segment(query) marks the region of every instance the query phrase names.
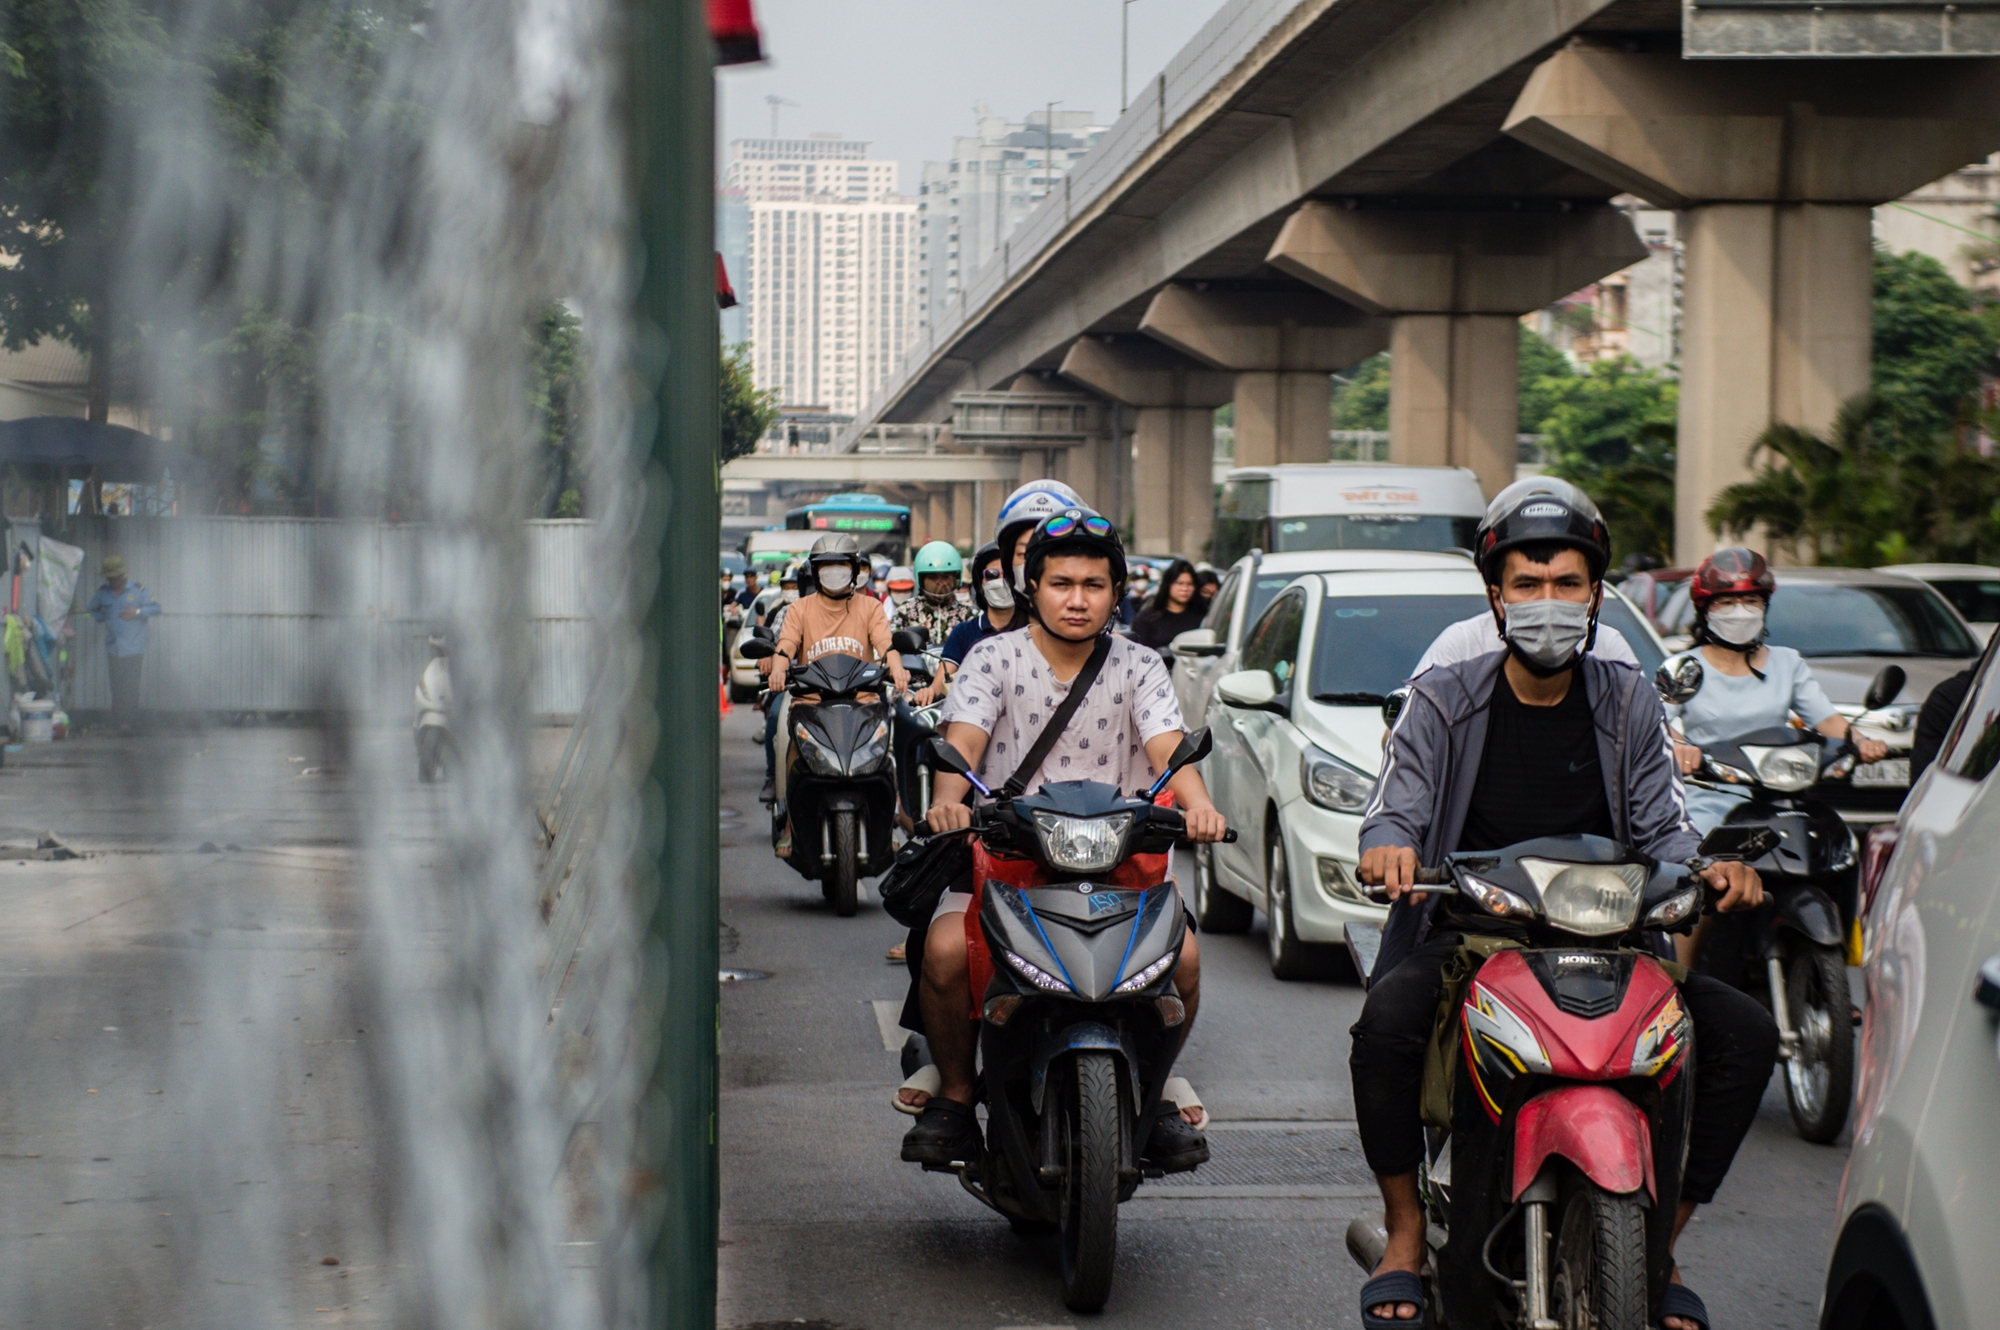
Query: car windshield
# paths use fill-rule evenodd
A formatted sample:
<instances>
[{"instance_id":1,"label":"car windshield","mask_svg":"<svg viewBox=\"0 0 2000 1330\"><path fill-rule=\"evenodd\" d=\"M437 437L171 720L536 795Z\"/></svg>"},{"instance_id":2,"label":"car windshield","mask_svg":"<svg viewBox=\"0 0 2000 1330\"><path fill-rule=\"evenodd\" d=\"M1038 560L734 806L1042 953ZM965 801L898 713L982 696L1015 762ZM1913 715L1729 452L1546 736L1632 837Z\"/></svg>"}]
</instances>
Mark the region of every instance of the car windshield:
<instances>
[{"instance_id":1,"label":"car windshield","mask_svg":"<svg viewBox=\"0 0 2000 1330\"><path fill-rule=\"evenodd\" d=\"M1980 578L1924 579L1936 590L1969 622L1980 624L2000 622L2000 577Z\"/></svg>"},{"instance_id":2,"label":"car windshield","mask_svg":"<svg viewBox=\"0 0 2000 1330\"><path fill-rule=\"evenodd\" d=\"M1381 596L1330 596L1323 602L1313 656L1311 694L1314 701L1339 705L1379 705L1382 696L1404 683L1426 649L1445 628L1458 621L1487 611L1487 601L1480 595L1389 595Z\"/></svg>"},{"instance_id":3,"label":"car windshield","mask_svg":"<svg viewBox=\"0 0 2000 1330\"><path fill-rule=\"evenodd\" d=\"M1931 588L1918 584L1903 585L1792 583L1777 587L1768 613L1769 642L1794 648L1805 656L1927 656L1961 658L1979 655L1979 646Z\"/></svg>"},{"instance_id":4,"label":"car windshield","mask_svg":"<svg viewBox=\"0 0 2000 1330\"><path fill-rule=\"evenodd\" d=\"M1381 550L1436 551L1471 548L1480 518L1408 514L1350 514L1291 516L1272 519L1274 552L1317 550Z\"/></svg>"}]
</instances>

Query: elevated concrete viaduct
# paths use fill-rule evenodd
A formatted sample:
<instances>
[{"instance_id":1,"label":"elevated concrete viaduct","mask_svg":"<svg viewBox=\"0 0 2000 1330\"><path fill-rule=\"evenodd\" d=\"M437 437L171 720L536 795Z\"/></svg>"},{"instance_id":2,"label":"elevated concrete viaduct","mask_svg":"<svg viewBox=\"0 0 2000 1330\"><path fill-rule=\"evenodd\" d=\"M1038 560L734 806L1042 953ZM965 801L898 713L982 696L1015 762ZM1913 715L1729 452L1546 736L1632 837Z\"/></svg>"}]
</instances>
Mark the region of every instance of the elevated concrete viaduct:
<instances>
[{"instance_id":1,"label":"elevated concrete viaduct","mask_svg":"<svg viewBox=\"0 0 2000 1330\"><path fill-rule=\"evenodd\" d=\"M947 419L955 396L1059 378L1134 412L1132 447L1108 434L1093 473L1137 464L1129 486L1141 545L1195 553L1206 532L1209 472L1196 464L1201 413L1224 399L1235 404L1239 462L1325 458L1327 374L1392 346L1391 456L1474 467L1490 492L1513 475L1516 318L1643 256L1639 240L1608 200L1622 192L1688 211L1679 544L1684 559L1713 546L1699 515L1720 487L1744 473L1744 451L1772 419L1823 427L1839 399L1867 385L1868 208L2000 148L2000 74L1992 58L1856 62L1681 59L1682 6L1674 0L1232 0L1128 110L1104 141L969 283L951 316L932 326L858 424Z\"/></svg>"}]
</instances>

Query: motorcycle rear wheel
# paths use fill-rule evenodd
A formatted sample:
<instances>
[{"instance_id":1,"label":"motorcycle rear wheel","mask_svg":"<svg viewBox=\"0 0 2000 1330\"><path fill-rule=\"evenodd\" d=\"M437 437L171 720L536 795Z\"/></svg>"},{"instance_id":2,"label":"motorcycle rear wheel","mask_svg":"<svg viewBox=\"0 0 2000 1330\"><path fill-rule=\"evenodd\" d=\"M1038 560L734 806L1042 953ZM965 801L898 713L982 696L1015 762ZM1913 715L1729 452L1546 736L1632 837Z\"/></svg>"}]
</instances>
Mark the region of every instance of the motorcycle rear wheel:
<instances>
[{"instance_id":1,"label":"motorcycle rear wheel","mask_svg":"<svg viewBox=\"0 0 2000 1330\"><path fill-rule=\"evenodd\" d=\"M1813 945L1800 947L1791 958L1786 973L1787 1007L1798 1037L1797 1051L1784 1065L1787 1100L1798 1134L1811 1143L1832 1143L1846 1126L1853 1094L1854 1044L1845 958L1835 949Z\"/></svg>"},{"instance_id":2,"label":"motorcycle rear wheel","mask_svg":"<svg viewBox=\"0 0 2000 1330\"><path fill-rule=\"evenodd\" d=\"M1110 1295L1115 1261L1119 1171L1128 1152L1115 1063L1109 1051L1087 1050L1075 1054L1070 1092L1063 1107L1066 1118L1066 1168L1060 1196L1060 1230L1064 1303L1070 1310L1087 1313L1100 1312Z\"/></svg>"},{"instance_id":3,"label":"motorcycle rear wheel","mask_svg":"<svg viewBox=\"0 0 2000 1330\"><path fill-rule=\"evenodd\" d=\"M1649 1325L1645 1211L1640 1194L1611 1194L1579 1174L1563 1189L1551 1277L1550 1316L1565 1330L1644 1330Z\"/></svg>"},{"instance_id":4,"label":"motorcycle rear wheel","mask_svg":"<svg viewBox=\"0 0 2000 1330\"><path fill-rule=\"evenodd\" d=\"M850 810L833 813L832 836L833 862L827 866L830 899L838 916L851 917L857 912L858 898L859 852L856 814Z\"/></svg>"}]
</instances>

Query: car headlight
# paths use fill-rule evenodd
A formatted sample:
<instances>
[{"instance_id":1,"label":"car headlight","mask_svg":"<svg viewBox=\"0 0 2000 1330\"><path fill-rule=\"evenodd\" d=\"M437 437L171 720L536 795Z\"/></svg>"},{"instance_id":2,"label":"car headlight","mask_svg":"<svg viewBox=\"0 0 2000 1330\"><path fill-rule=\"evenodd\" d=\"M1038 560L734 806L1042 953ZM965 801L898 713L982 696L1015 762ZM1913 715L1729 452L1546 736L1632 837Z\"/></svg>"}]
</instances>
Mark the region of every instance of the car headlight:
<instances>
[{"instance_id":1,"label":"car headlight","mask_svg":"<svg viewBox=\"0 0 2000 1330\"><path fill-rule=\"evenodd\" d=\"M1155 981L1178 960L1178 952L1170 952L1152 963L1139 972L1120 982L1114 989L1113 993L1127 993L1140 991Z\"/></svg>"},{"instance_id":2,"label":"car headlight","mask_svg":"<svg viewBox=\"0 0 2000 1330\"><path fill-rule=\"evenodd\" d=\"M887 722L878 722L876 730L853 754L848 764L847 774L854 775L864 774L885 759L888 753L890 731Z\"/></svg>"},{"instance_id":3,"label":"car headlight","mask_svg":"<svg viewBox=\"0 0 2000 1330\"><path fill-rule=\"evenodd\" d=\"M1817 781L1819 774L1819 753L1816 746L1802 745L1788 745L1783 747L1743 746L1742 751L1751 762L1758 781L1771 789L1782 792L1792 792L1808 788Z\"/></svg>"},{"instance_id":4,"label":"car headlight","mask_svg":"<svg viewBox=\"0 0 2000 1330\"><path fill-rule=\"evenodd\" d=\"M815 738L804 724L800 724L794 731L795 740L810 770L815 774L825 776L840 776L845 774L839 760L831 750Z\"/></svg>"},{"instance_id":5,"label":"car headlight","mask_svg":"<svg viewBox=\"0 0 2000 1330\"><path fill-rule=\"evenodd\" d=\"M1542 895L1543 915L1551 925L1584 936L1614 935L1628 931L1635 925L1647 870L1639 864L1571 864L1534 858L1521 858L1518 864L1528 873Z\"/></svg>"},{"instance_id":6,"label":"car headlight","mask_svg":"<svg viewBox=\"0 0 2000 1330\"><path fill-rule=\"evenodd\" d=\"M1063 871L1085 873L1105 871L1115 867L1120 861L1132 814L1128 812L1093 818L1066 817L1046 812L1035 812L1034 820L1044 854L1051 865Z\"/></svg>"},{"instance_id":7,"label":"car headlight","mask_svg":"<svg viewBox=\"0 0 2000 1330\"><path fill-rule=\"evenodd\" d=\"M1357 813L1364 811L1373 791L1375 780L1351 765L1317 748L1308 747L1301 754L1301 786L1308 799L1317 805L1334 811Z\"/></svg>"},{"instance_id":8,"label":"car headlight","mask_svg":"<svg viewBox=\"0 0 2000 1330\"><path fill-rule=\"evenodd\" d=\"M1641 925L1648 928L1670 928L1682 922L1694 913L1699 903L1701 888L1698 883L1668 897L1648 911Z\"/></svg>"},{"instance_id":9,"label":"car headlight","mask_svg":"<svg viewBox=\"0 0 2000 1330\"><path fill-rule=\"evenodd\" d=\"M1528 902L1516 894L1469 874L1460 874L1459 885L1464 893L1489 914L1503 917L1534 918L1535 911Z\"/></svg>"},{"instance_id":10,"label":"car headlight","mask_svg":"<svg viewBox=\"0 0 2000 1330\"><path fill-rule=\"evenodd\" d=\"M1033 986L1044 991L1068 993L1073 991L1070 984L1063 979L1049 973L1013 952L1000 948L1000 955L1014 971Z\"/></svg>"}]
</instances>

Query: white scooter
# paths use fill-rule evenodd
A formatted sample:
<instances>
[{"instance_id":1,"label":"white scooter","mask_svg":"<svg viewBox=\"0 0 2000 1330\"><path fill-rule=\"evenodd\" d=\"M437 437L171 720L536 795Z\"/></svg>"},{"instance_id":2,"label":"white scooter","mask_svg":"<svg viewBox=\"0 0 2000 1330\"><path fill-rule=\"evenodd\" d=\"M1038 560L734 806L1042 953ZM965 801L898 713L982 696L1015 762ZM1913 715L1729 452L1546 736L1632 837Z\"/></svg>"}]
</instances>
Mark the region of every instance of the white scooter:
<instances>
[{"instance_id":1,"label":"white scooter","mask_svg":"<svg viewBox=\"0 0 2000 1330\"><path fill-rule=\"evenodd\" d=\"M433 635L427 639L433 655L421 675L415 691L417 715L414 733L417 752L418 778L421 783L436 783L445 772L447 753L450 749L449 713L451 704L451 684L447 644L444 635Z\"/></svg>"}]
</instances>

